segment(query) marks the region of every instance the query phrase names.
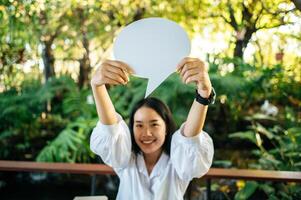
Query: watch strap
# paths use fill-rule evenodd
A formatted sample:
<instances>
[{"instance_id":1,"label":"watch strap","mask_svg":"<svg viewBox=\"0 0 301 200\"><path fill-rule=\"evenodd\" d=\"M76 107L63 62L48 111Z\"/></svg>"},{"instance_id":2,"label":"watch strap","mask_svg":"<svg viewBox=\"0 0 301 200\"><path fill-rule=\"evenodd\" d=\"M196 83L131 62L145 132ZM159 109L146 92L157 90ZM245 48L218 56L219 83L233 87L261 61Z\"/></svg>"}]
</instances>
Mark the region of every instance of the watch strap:
<instances>
[{"instance_id":1,"label":"watch strap","mask_svg":"<svg viewBox=\"0 0 301 200\"><path fill-rule=\"evenodd\" d=\"M215 100L215 98L216 94L214 89L213 86L210 94L208 98L205 98L200 95L196 89L196 101L201 104L204 105L214 104Z\"/></svg>"}]
</instances>

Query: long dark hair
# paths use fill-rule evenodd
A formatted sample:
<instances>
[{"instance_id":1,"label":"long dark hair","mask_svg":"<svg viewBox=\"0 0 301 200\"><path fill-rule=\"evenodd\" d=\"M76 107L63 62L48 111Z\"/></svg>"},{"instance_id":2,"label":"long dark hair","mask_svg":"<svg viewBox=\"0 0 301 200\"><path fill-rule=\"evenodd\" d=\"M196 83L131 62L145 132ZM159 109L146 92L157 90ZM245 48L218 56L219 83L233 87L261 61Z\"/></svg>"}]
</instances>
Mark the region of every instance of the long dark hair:
<instances>
[{"instance_id":1,"label":"long dark hair","mask_svg":"<svg viewBox=\"0 0 301 200\"><path fill-rule=\"evenodd\" d=\"M131 134L132 146L132 150L136 155L141 151L135 140L134 135L133 127L134 125L134 116L137 110L142 107L147 107L152 109L156 111L164 121L166 126L166 133L165 140L163 146L163 150L166 154L170 155L170 151L172 135L176 130L176 125L174 121L170 110L166 104L160 100L156 98L152 97L148 97L150 98L143 99L137 102L134 107L130 115L129 123L129 127Z\"/></svg>"}]
</instances>

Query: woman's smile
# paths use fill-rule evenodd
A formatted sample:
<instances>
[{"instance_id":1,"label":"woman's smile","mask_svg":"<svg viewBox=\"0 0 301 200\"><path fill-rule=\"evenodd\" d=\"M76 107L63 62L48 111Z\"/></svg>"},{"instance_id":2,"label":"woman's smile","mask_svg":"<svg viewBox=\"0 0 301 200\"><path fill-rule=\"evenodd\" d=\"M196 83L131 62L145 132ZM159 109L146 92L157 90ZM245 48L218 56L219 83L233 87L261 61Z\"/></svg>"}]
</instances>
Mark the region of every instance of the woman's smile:
<instances>
[{"instance_id":1,"label":"woman's smile","mask_svg":"<svg viewBox=\"0 0 301 200\"><path fill-rule=\"evenodd\" d=\"M151 144L157 140L155 139L151 139L153 140L142 140L141 142L144 144Z\"/></svg>"}]
</instances>

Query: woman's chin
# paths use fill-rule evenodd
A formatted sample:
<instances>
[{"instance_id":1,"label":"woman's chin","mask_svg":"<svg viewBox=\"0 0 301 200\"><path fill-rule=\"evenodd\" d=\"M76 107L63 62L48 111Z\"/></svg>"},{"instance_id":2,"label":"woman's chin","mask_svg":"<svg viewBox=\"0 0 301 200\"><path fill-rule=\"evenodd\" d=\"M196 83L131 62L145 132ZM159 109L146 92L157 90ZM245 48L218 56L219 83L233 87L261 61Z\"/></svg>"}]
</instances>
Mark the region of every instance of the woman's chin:
<instances>
[{"instance_id":1,"label":"woman's chin","mask_svg":"<svg viewBox=\"0 0 301 200\"><path fill-rule=\"evenodd\" d=\"M143 150L141 151L145 154L151 154L156 152L156 150L152 150L146 149L148 150Z\"/></svg>"},{"instance_id":2,"label":"woman's chin","mask_svg":"<svg viewBox=\"0 0 301 200\"><path fill-rule=\"evenodd\" d=\"M149 148L142 148L140 147L143 153L146 154L152 154L157 152L161 150L160 147L156 148L157 147Z\"/></svg>"}]
</instances>

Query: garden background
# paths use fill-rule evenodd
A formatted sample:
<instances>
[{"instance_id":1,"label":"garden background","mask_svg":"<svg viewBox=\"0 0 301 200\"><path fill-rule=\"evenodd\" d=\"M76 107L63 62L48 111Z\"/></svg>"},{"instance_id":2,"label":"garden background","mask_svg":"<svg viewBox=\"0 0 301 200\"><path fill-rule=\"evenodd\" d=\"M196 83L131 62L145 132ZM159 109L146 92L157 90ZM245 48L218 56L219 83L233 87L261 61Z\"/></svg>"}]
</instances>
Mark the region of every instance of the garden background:
<instances>
[{"instance_id":1,"label":"garden background","mask_svg":"<svg viewBox=\"0 0 301 200\"><path fill-rule=\"evenodd\" d=\"M89 150L89 136L98 119L89 83L92 73L103 60L110 57L114 38L123 27L137 20L148 17L163 17L173 20L185 28L191 40L192 48L191 56L198 57L207 62L210 67L210 76L217 95L215 104L209 107L205 128L214 139L215 151L213 167L297 171L301 168L301 0L169 0L122 0L118 1L114 0L0 0L0 160L15 160L49 162L94 163L102 162ZM0 199L71 199L77 195L89 195L89 179L84 176L33 173L4 173L0 172ZM301 199L301 184L257 181L215 180L212 187L212 199ZM183 85L175 72L150 95L158 97L169 105L178 126L185 120L195 94L194 85ZM127 86L109 87L109 93L118 112L128 121L129 112L136 101L144 97L147 80L131 76L131 80ZM113 176L100 176L98 180L97 194L104 194L114 199L118 186L118 179ZM205 187L203 182L194 180L193 198L202 199Z\"/></svg>"}]
</instances>

